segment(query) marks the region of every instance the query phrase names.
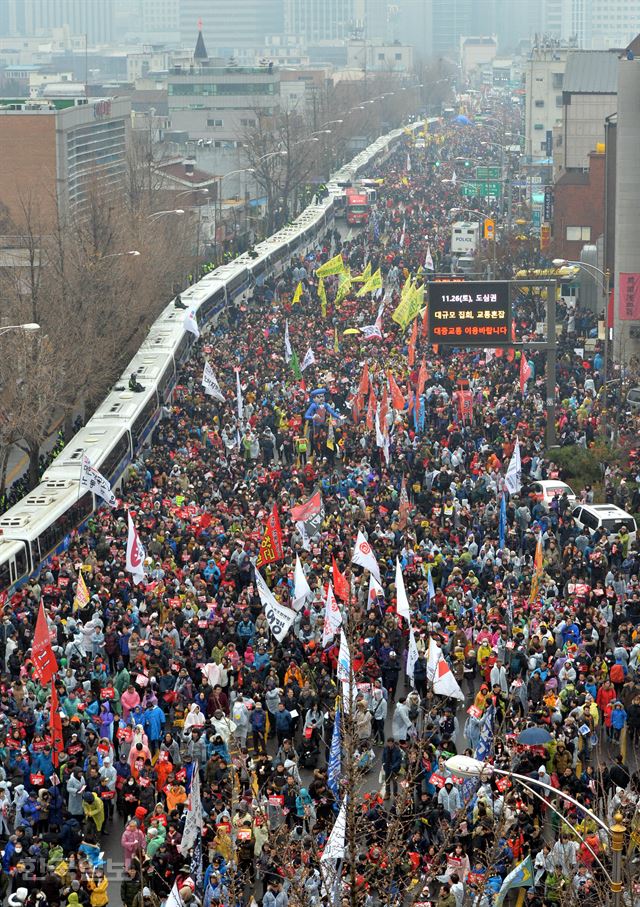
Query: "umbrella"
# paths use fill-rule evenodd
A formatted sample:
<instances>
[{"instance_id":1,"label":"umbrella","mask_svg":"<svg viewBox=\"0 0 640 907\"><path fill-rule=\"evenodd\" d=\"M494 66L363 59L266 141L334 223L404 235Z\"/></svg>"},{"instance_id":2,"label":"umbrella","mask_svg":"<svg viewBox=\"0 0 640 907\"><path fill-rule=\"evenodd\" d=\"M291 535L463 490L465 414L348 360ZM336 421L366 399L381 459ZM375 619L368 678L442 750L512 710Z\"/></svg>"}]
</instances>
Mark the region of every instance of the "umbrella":
<instances>
[{"instance_id":1,"label":"umbrella","mask_svg":"<svg viewBox=\"0 0 640 907\"><path fill-rule=\"evenodd\" d=\"M538 727L532 727L524 730L517 736L517 743L522 745L531 746L539 746L549 743L552 739L552 737L546 729Z\"/></svg>"}]
</instances>

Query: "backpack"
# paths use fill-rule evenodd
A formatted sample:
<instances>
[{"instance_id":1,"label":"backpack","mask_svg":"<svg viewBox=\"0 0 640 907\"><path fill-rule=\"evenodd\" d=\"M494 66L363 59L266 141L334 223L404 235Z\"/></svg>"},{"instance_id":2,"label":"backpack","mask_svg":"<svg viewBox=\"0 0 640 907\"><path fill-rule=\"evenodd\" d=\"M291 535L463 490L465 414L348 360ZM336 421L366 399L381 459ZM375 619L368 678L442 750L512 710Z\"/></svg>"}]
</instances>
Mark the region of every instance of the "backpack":
<instances>
[{"instance_id":1,"label":"backpack","mask_svg":"<svg viewBox=\"0 0 640 907\"><path fill-rule=\"evenodd\" d=\"M623 664L616 663L611 667L610 672L610 679L612 683L617 684L624 683L625 676Z\"/></svg>"}]
</instances>

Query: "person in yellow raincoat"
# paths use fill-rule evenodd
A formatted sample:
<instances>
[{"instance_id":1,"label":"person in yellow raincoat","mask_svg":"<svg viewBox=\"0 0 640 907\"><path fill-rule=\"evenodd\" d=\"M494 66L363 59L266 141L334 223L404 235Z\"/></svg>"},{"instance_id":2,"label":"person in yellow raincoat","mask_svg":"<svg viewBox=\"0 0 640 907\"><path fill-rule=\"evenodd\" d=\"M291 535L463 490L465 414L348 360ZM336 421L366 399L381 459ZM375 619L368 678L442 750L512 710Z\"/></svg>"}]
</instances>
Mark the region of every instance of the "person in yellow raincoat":
<instances>
[{"instance_id":1,"label":"person in yellow raincoat","mask_svg":"<svg viewBox=\"0 0 640 907\"><path fill-rule=\"evenodd\" d=\"M91 907L106 907L109 902L108 887L109 883L101 868L96 868L94 877L89 880L88 886L90 894L90 901Z\"/></svg>"},{"instance_id":2,"label":"person in yellow raincoat","mask_svg":"<svg viewBox=\"0 0 640 907\"><path fill-rule=\"evenodd\" d=\"M82 797L83 803L83 811L85 816L89 823L94 823L97 833L101 832L104 822L104 805L102 799L95 793L85 792Z\"/></svg>"}]
</instances>

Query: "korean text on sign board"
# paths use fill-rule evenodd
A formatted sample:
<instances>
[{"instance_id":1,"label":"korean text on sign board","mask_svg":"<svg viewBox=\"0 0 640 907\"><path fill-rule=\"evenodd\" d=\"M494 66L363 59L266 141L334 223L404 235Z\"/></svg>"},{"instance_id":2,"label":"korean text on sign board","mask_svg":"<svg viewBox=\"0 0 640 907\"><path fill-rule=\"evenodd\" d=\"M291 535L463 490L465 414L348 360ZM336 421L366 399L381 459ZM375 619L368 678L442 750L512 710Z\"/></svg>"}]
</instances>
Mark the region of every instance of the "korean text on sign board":
<instances>
[{"instance_id":1,"label":"korean text on sign board","mask_svg":"<svg viewBox=\"0 0 640 907\"><path fill-rule=\"evenodd\" d=\"M458 283L445 283L431 284L429 290L429 334L431 343L455 343L459 345L484 345L488 339L505 343L511 341L510 330L511 319L508 284L504 282L467 282L462 286Z\"/></svg>"}]
</instances>

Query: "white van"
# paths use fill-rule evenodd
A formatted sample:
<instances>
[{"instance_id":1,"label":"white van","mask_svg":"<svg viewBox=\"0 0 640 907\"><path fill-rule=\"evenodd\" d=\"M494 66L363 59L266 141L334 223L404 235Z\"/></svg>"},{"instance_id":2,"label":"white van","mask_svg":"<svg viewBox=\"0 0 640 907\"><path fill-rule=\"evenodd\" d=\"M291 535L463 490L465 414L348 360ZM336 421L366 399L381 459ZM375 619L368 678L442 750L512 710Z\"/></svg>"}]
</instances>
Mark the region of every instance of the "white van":
<instances>
[{"instance_id":1,"label":"white van","mask_svg":"<svg viewBox=\"0 0 640 907\"><path fill-rule=\"evenodd\" d=\"M580 504L573 509L572 516L577 523L591 533L603 528L609 536L616 536L623 525L627 527L631 542L635 542L637 535L637 525L634 517L615 505L607 504Z\"/></svg>"}]
</instances>

